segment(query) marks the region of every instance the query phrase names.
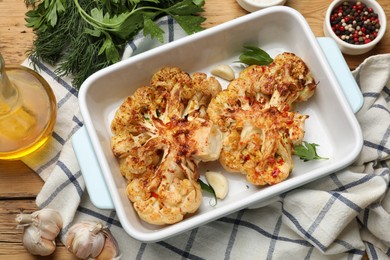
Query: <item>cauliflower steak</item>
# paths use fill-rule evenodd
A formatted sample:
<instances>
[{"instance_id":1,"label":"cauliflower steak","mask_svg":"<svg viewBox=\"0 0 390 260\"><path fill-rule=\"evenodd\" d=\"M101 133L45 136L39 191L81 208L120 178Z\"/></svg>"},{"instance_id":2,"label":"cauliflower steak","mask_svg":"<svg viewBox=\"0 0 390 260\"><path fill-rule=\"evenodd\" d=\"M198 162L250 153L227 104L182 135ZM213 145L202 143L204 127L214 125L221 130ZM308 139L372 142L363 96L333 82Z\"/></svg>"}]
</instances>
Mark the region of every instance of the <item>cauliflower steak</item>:
<instances>
[{"instance_id":1,"label":"cauliflower steak","mask_svg":"<svg viewBox=\"0 0 390 260\"><path fill-rule=\"evenodd\" d=\"M218 125L224 135L220 161L225 169L232 172L240 172L246 175L248 181L256 185L277 184L288 177L294 166L292 158L294 144L301 144L304 134L304 122L308 116L290 111L293 102L300 102L308 100L313 94L316 86L314 79L305 63L297 56L291 53L284 53L276 56L273 62L269 66L252 65L243 70L237 79L231 81L227 88L218 94L210 103L207 111L211 120Z\"/></svg>"},{"instance_id":2,"label":"cauliflower steak","mask_svg":"<svg viewBox=\"0 0 390 260\"><path fill-rule=\"evenodd\" d=\"M141 219L149 223L158 225L171 224L181 221L186 214L195 212L200 206L202 199L201 187L197 181L199 177L198 166L199 161L213 161L219 159L222 143L222 134L218 127L208 118L207 109L210 100L222 90L218 81L213 77L208 77L203 73L195 73L191 76L176 67L164 67L153 75L149 86L144 86L138 89L124 101L117 111L111 125L113 135L111 144L113 153L119 160L121 174L128 180L127 195Z\"/></svg>"}]
</instances>

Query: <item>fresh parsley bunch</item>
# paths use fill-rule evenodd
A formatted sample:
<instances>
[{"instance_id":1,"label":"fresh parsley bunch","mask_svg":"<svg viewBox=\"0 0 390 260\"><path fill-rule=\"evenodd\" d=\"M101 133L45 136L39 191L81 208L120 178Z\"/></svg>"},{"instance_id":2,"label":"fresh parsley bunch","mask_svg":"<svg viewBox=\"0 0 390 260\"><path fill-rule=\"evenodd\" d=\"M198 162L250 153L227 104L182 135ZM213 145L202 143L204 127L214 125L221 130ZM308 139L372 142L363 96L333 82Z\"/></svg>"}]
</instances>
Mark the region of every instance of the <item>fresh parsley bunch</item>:
<instances>
[{"instance_id":1,"label":"fresh parsley bunch","mask_svg":"<svg viewBox=\"0 0 390 260\"><path fill-rule=\"evenodd\" d=\"M87 0L25 0L26 5L33 8L26 13L27 27L32 28L36 36L30 54L33 60L40 60L57 66L56 74L60 76L73 75L72 85L78 89L84 80L93 73L107 66L119 61L127 42L133 38L139 31L143 30L144 35L150 35L162 42L164 32L155 21L162 16L171 15L187 33L191 34L202 30L201 24L206 19L198 14L203 11L204 0L97 0L93 1Z\"/></svg>"}]
</instances>

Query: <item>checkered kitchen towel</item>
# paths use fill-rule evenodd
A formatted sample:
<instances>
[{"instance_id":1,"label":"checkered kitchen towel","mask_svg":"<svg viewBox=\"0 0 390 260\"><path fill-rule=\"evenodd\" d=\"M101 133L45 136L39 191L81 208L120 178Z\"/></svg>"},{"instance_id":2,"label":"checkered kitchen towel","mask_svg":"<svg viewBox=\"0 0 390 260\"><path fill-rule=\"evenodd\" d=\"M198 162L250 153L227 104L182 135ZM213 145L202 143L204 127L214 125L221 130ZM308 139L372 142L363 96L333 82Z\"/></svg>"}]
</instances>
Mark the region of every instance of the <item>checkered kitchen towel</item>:
<instances>
[{"instance_id":1,"label":"checkered kitchen towel","mask_svg":"<svg viewBox=\"0 0 390 260\"><path fill-rule=\"evenodd\" d=\"M41 73L50 84L55 92L58 103L58 117L52 139L44 148L22 160L38 173L46 183L36 200L38 207L48 207L56 209L61 213L64 220L64 227L60 235L62 240L72 223L82 220L96 220L107 224L118 241L124 259L360 259L366 250L371 259L390 259L390 198L389 191L390 117L390 54L370 57L353 72L364 96L364 106L357 114L364 136L364 147L355 164L347 169L282 195L279 200L265 207L256 209L245 209L161 242L153 243L142 243L128 236L121 227L115 211L97 209L90 202L80 170L70 142L71 137L83 124L78 108L77 93L70 85L68 79L58 79L53 72L54 68L39 63ZM129 56L153 47L157 44L141 35L129 44L125 55ZM167 41L171 41L184 35L182 31L169 17L161 21L161 26L166 28Z\"/></svg>"}]
</instances>

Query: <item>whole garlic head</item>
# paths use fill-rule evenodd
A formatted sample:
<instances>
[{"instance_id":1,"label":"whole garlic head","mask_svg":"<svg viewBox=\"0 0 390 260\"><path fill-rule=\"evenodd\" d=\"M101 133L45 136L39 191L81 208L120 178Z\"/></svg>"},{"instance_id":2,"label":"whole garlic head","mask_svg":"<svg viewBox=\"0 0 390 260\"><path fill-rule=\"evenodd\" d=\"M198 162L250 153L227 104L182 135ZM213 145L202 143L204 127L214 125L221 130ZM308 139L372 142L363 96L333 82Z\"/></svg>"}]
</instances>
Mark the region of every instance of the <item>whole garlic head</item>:
<instances>
[{"instance_id":1,"label":"whole garlic head","mask_svg":"<svg viewBox=\"0 0 390 260\"><path fill-rule=\"evenodd\" d=\"M101 223L97 222L87 221L82 221L82 222L74 224L68 231L65 245L71 253L81 259L87 259L91 258L96 259L119 259L118 245L115 239L112 235L108 228L104 227Z\"/></svg>"},{"instance_id":2,"label":"whole garlic head","mask_svg":"<svg viewBox=\"0 0 390 260\"><path fill-rule=\"evenodd\" d=\"M36 211L31 214L18 214L15 219L18 224L18 226L22 226L24 229L23 240L23 244L27 251L34 255L38 255L45 256L52 254L55 250L56 246L55 239L59 233L63 225L62 218L60 214L56 210L45 208L40 210Z\"/></svg>"}]
</instances>

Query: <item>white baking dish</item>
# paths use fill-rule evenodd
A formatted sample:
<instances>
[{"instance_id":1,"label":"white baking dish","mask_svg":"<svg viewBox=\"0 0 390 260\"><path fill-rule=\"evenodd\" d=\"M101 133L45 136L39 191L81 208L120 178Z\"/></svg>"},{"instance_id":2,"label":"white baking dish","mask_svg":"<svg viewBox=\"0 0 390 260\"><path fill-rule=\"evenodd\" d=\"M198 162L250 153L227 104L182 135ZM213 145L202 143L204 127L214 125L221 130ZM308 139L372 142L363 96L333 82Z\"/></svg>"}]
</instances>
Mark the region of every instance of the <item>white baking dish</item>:
<instances>
[{"instance_id":1,"label":"white baking dish","mask_svg":"<svg viewBox=\"0 0 390 260\"><path fill-rule=\"evenodd\" d=\"M139 240L147 242L159 241L206 223L241 209L267 201L277 195L334 172L352 163L359 153L363 142L360 127L348 102L323 52L305 20L297 11L288 7L271 7L242 17L140 54L102 70L89 77L81 87L79 94L80 107L87 133L116 211L123 227L129 235ZM231 64L237 60L243 46L248 44L257 45L273 55L285 51L293 52L305 61L319 83L315 94L310 101L296 107L300 112L310 116L306 123L306 131L305 140L319 144L318 152L329 160L303 162L295 158L295 167L290 177L283 182L273 186L257 187L250 185L241 174L226 173L230 186L230 191L227 197L215 206L210 205L210 195L204 194L203 204L195 214L176 224L164 226L156 226L148 224L139 219L126 195L126 182L119 172L118 164L110 149L110 141L111 137L110 124L116 110L127 96L132 94L137 87L148 83L153 73L163 66L178 66L189 73L200 71L208 73L212 67L218 64ZM202 164L201 169L211 169L223 171L218 162Z\"/></svg>"}]
</instances>

